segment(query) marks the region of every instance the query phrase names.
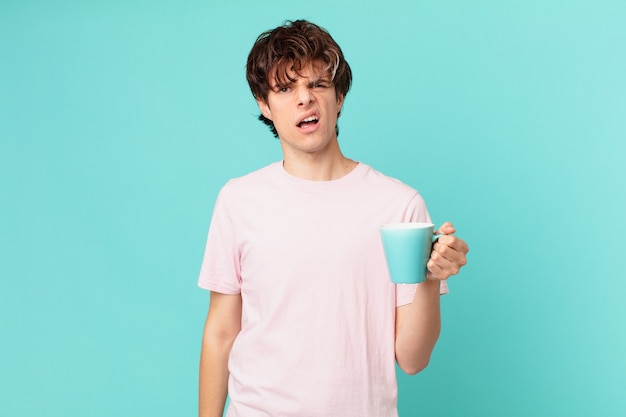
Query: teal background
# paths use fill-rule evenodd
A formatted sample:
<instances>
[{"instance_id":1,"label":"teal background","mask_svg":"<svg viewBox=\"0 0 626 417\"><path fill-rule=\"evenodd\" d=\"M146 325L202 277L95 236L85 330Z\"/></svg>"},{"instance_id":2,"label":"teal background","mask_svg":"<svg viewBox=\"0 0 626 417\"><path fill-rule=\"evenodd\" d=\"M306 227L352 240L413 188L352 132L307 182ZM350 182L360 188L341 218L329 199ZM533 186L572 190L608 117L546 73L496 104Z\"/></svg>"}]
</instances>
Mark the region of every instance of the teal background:
<instances>
[{"instance_id":1,"label":"teal background","mask_svg":"<svg viewBox=\"0 0 626 417\"><path fill-rule=\"evenodd\" d=\"M288 19L308 18L327 28L343 48L355 76L340 122L343 152L421 190L436 224L450 219L471 248L468 267L450 282L451 293L442 300L443 332L429 367L415 377L399 375L401 416L626 416L625 258L626 52L626 4L622 1L318 1L58 1L0 0L0 416L179 416L196 414L197 362L209 294L195 287L215 195L225 181L281 158L278 143L256 118L257 110L244 79L245 58L257 34Z\"/></svg>"}]
</instances>

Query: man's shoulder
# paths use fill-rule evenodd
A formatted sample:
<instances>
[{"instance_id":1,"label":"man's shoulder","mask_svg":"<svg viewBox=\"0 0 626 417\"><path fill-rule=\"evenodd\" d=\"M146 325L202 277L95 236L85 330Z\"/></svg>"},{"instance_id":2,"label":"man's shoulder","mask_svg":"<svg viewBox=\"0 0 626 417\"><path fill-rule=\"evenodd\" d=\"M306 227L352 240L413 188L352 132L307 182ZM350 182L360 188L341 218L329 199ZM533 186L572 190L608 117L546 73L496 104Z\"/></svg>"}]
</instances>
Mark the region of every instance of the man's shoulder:
<instances>
[{"instance_id":1,"label":"man's shoulder","mask_svg":"<svg viewBox=\"0 0 626 417\"><path fill-rule=\"evenodd\" d=\"M247 193L253 190L258 190L271 183L275 172L279 167L280 162L275 162L255 170L241 176L232 178L222 187L220 194L234 194Z\"/></svg>"},{"instance_id":2,"label":"man's shoulder","mask_svg":"<svg viewBox=\"0 0 626 417\"><path fill-rule=\"evenodd\" d=\"M368 182L370 185L384 189L389 192L393 192L414 194L418 191L413 187L394 177L388 175L368 165L364 164L367 169L367 173L366 177Z\"/></svg>"},{"instance_id":3,"label":"man's shoulder","mask_svg":"<svg viewBox=\"0 0 626 417\"><path fill-rule=\"evenodd\" d=\"M272 162L272 163L263 167L250 172L239 177L232 178L229 182L242 183L255 182L253 181L263 180L274 174L272 174L279 166L280 162Z\"/></svg>"}]
</instances>

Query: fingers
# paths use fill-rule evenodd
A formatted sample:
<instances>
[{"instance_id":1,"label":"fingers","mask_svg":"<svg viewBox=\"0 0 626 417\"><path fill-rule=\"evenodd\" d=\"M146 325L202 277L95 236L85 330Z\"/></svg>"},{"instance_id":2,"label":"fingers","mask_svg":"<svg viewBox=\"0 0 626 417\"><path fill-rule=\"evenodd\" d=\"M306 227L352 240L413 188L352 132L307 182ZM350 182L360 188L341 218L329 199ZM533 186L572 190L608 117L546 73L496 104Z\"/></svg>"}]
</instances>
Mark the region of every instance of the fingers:
<instances>
[{"instance_id":1,"label":"fingers","mask_svg":"<svg viewBox=\"0 0 626 417\"><path fill-rule=\"evenodd\" d=\"M426 278L430 280L444 280L448 278L449 277L441 267L436 264L433 260L429 260L428 264L427 265L427 271Z\"/></svg>"},{"instance_id":2,"label":"fingers","mask_svg":"<svg viewBox=\"0 0 626 417\"><path fill-rule=\"evenodd\" d=\"M458 273L463 265L465 265L465 257L461 256L451 249L444 249L444 254L438 251L433 251L429 260L427 266L431 279L439 279L444 280Z\"/></svg>"},{"instance_id":3,"label":"fingers","mask_svg":"<svg viewBox=\"0 0 626 417\"><path fill-rule=\"evenodd\" d=\"M452 234L455 233L455 229L451 222L446 222L440 226L435 232L435 234L446 235Z\"/></svg>"},{"instance_id":4,"label":"fingers","mask_svg":"<svg viewBox=\"0 0 626 417\"><path fill-rule=\"evenodd\" d=\"M442 253L449 251L445 248L447 247L454 250L459 252L465 254L469 252L469 248L465 241L455 236L447 235L439 237L433 245L433 249Z\"/></svg>"},{"instance_id":5,"label":"fingers","mask_svg":"<svg viewBox=\"0 0 626 417\"><path fill-rule=\"evenodd\" d=\"M453 275L456 275L467 262L466 258L469 248L465 241L455 236L446 235L448 236L442 236L434 243L430 258L427 264L428 271L427 278L444 280Z\"/></svg>"}]
</instances>

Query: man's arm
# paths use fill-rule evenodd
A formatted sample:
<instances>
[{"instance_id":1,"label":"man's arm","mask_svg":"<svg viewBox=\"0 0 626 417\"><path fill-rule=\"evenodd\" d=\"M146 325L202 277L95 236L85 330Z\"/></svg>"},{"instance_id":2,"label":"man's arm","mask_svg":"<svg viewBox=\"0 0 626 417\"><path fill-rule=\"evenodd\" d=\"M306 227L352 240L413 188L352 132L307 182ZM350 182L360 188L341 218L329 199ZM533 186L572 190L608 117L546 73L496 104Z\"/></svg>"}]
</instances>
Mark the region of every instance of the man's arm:
<instances>
[{"instance_id":1,"label":"man's arm","mask_svg":"<svg viewBox=\"0 0 626 417\"><path fill-rule=\"evenodd\" d=\"M202 343L199 378L199 417L222 417L226 401L228 380L228 360L232 345L241 328L241 319L242 303L240 294L232 295L211 292L209 311L205 325Z\"/></svg>"},{"instance_id":2,"label":"man's arm","mask_svg":"<svg viewBox=\"0 0 626 417\"><path fill-rule=\"evenodd\" d=\"M411 375L416 374L427 366L432 352L440 333L441 324L440 313L440 282L458 273L461 267L466 264L466 254L470 250L464 241L454 236L441 236L435 244L428 265L427 280L418 285L412 303L396 308L396 334L395 343L396 359L399 366L403 371ZM454 233L454 227L449 223L444 223L436 233L446 235Z\"/></svg>"}]
</instances>

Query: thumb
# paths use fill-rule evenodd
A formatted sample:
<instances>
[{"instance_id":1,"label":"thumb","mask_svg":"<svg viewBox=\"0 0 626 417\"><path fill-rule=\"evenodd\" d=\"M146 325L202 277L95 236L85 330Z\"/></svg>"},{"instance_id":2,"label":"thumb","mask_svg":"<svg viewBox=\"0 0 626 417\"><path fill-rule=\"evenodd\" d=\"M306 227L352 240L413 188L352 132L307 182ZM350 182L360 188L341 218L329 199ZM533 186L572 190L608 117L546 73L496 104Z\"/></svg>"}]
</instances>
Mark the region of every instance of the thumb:
<instances>
[{"instance_id":1,"label":"thumb","mask_svg":"<svg viewBox=\"0 0 626 417\"><path fill-rule=\"evenodd\" d=\"M451 222L445 222L445 223L441 225L437 231L434 233L437 234L447 235L455 233L455 229Z\"/></svg>"}]
</instances>

